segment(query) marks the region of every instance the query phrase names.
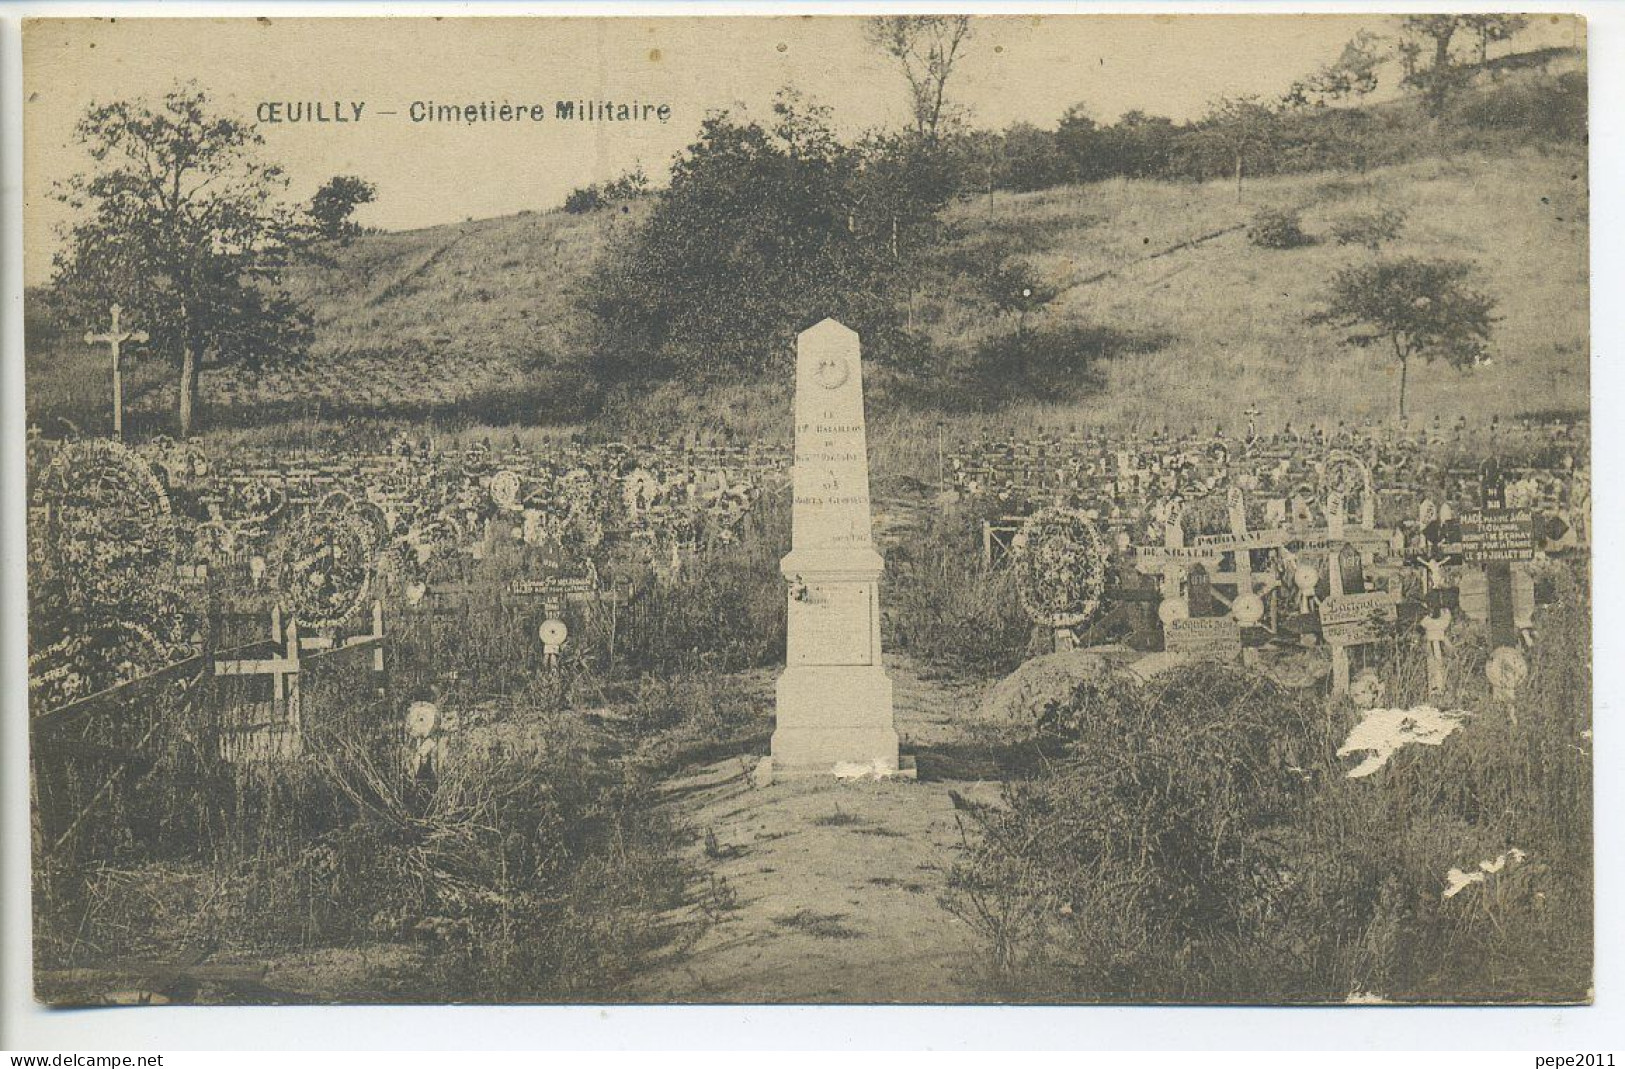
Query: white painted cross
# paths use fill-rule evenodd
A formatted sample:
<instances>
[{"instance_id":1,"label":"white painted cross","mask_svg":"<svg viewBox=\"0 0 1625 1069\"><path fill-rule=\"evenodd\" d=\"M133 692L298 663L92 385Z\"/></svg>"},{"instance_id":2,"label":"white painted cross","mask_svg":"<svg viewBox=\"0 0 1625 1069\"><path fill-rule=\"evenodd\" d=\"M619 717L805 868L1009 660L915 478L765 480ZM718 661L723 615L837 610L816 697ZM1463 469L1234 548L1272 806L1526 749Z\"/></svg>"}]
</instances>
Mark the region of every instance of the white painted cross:
<instances>
[{"instance_id":1,"label":"white painted cross","mask_svg":"<svg viewBox=\"0 0 1625 1069\"><path fill-rule=\"evenodd\" d=\"M120 357L120 347L123 342L146 343L149 335L144 331L121 331L121 306L116 303L110 307L111 325L108 332L100 334L89 331L83 336L86 345L109 344L111 352L113 387L113 421L115 437L122 438L122 387Z\"/></svg>"}]
</instances>

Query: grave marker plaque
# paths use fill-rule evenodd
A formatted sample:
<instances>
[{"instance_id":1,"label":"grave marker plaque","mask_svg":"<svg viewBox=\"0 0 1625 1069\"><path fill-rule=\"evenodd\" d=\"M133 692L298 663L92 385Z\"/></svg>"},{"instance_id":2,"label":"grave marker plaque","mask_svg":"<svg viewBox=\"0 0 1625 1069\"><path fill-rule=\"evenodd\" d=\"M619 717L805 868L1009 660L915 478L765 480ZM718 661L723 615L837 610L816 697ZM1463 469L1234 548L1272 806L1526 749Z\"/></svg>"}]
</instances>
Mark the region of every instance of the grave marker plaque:
<instances>
[{"instance_id":1,"label":"grave marker plaque","mask_svg":"<svg viewBox=\"0 0 1625 1069\"><path fill-rule=\"evenodd\" d=\"M1391 635L1397 625L1397 608L1390 594L1380 592L1347 594L1329 597L1321 602L1319 608L1322 637L1329 644L1345 647L1381 641Z\"/></svg>"},{"instance_id":2,"label":"grave marker plaque","mask_svg":"<svg viewBox=\"0 0 1625 1069\"><path fill-rule=\"evenodd\" d=\"M1534 521L1531 509L1509 509L1485 508L1463 514L1460 519L1461 552L1464 563L1478 564L1532 561L1534 552Z\"/></svg>"},{"instance_id":3,"label":"grave marker plaque","mask_svg":"<svg viewBox=\"0 0 1625 1069\"><path fill-rule=\"evenodd\" d=\"M1227 659L1240 654L1242 647L1241 629L1233 617L1191 617L1173 620L1165 625L1164 647L1167 652L1185 654L1207 659Z\"/></svg>"}]
</instances>

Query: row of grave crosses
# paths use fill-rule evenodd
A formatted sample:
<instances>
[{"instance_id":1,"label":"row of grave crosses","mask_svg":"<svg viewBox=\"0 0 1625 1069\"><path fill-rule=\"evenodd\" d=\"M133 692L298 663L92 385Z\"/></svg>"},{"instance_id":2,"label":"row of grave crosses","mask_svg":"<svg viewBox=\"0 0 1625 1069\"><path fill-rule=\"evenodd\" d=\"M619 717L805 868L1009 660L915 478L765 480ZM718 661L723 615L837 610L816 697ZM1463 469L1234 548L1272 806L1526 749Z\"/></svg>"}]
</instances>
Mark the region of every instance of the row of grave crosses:
<instances>
[{"instance_id":1,"label":"row of grave crosses","mask_svg":"<svg viewBox=\"0 0 1625 1069\"><path fill-rule=\"evenodd\" d=\"M1166 650L1220 656L1238 650L1251 662L1257 652L1243 648L1242 629L1259 627L1269 613L1268 630L1275 630L1278 596L1284 594L1282 576L1290 576L1298 614L1317 614L1323 640L1331 652L1333 696L1350 692L1350 649L1391 639L1398 624L1399 574L1409 565L1422 565L1426 613L1419 622L1427 655L1429 691L1436 694L1445 688L1444 657L1453 616L1451 604L1488 623L1493 651L1485 670L1497 701L1510 702L1530 670L1522 648L1533 641L1534 582L1520 564L1533 558L1534 536L1530 511L1505 508L1504 483L1497 464L1488 461L1483 471L1482 508L1461 518L1457 556L1447 556L1436 525L1429 557L1405 562L1399 535L1374 526L1367 491L1358 523L1348 523L1341 493L1329 493L1323 527L1286 526L1263 532L1248 531L1243 493L1233 486L1229 492L1230 534L1186 539L1177 506L1166 513L1163 545L1134 550L1133 565L1142 574L1161 578L1158 612ZM1447 562L1482 566L1482 572L1466 571L1457 590L1443 588L1442 569ZM1323 549L1327 597L1316 597L1322 578L1321 569L1302 552ZM1279 567L1255 574L1254 552L1273 552ZM1368 576L1387 578L1386 589L1368 589ZM1208 615L1215 601L1229 610L1225 616Z\"/></svg>"}]
</instances>

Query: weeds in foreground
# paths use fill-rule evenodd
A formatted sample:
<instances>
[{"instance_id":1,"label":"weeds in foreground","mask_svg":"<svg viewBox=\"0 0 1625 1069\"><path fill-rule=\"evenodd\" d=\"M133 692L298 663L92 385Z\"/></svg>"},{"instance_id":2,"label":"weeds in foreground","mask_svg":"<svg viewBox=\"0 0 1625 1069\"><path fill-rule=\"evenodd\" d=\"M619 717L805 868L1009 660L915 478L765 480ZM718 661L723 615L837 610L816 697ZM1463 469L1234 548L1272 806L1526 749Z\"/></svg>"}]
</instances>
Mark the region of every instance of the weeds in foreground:
<instances>
[{"instance_id":1,"label":"weeds in foreground","mask_svg":"<svg viewBox=\"0 0 1625 1069\"><path fill-rule=\"evenodd\" d=\"M1439 747L1409 747L1372 778L1347 779L1349 762L1334 753L1357 714L1226 667L1194 667L1146 689L1109 682L1084 686L1045 726L1066 749L1044 774L1007 786L1001 806L958 800L965 850L943 903L981 936L987 983L1006 998L1036 1000L1238 1002L1333 1001L1371 992L1393 1001L1573 1001L1586 999L1591 980L1591 770L1589 724L1588 603L1583 577L1572 576L1538 622L1542 633L1516 721L1488 700L1481 644L1465 643L1452 707L1473 711L1469 724ZM1446 898L1452 867L1484 875Z\"/></svg>"}]
</instances>

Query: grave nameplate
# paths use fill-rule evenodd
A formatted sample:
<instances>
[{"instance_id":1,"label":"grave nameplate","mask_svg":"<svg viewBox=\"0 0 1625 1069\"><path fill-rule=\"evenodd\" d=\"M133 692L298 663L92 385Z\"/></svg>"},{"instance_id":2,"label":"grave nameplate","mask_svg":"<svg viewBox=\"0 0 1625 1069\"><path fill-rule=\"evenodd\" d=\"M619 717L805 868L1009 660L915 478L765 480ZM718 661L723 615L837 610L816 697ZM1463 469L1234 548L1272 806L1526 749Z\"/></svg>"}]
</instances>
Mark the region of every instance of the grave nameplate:
<instances>
[{"instance_id":1,"label":"grave nameplate","mask_svg":"<svg viewBox=\"0 0 1625 1069\"><path fill-rule=\"evenodd\" d=\"M1164 648L1167 652L1191 655L1204 658L1224 659L1240 654L1242 647L1241 631L1237 623L1231 616L1218 617L1196 617L1172 620L1164 626Z\"/></svg>"},{"instance_id":2,"label":"grave nameplate","mask_svg":"<svg viewBox=\"0 0 1625 1069\"><path fill-rule=\"evenodd\" d=\"M1534 558L1534 523L1532 511L1528 509L1499 509L1488 508L1463 514L1460 519L1460 541L1463 561L1469 564L1528 561Z\"/></svg>"},{"instance_id":3,"label":"grave nameplate","mask_svg":"<svg viewBox=\"0 0 1625 1069\"><path fill-rule=\"evenodd\" d=\"M1349 594L1327 597L1321 601L1319 608L1322 636L1326 643L1343 646L1359 645L1380 641L1392 634L1397 625L1397 608L1391 596L1383 592Z\"/></svg>"},{"instance_id":4,"label":"grave nameplate","mask_svg":"<svg viewBox=\"0 0 1625 1069\"><path fill-rule=\"evenodd\" d=\"M521 596L540 596L560 594L586 594L595 592L594 580L589 576L555 576L537 580L516 580L509 584L509 594Z\"/></svg>"}]
</instances>

